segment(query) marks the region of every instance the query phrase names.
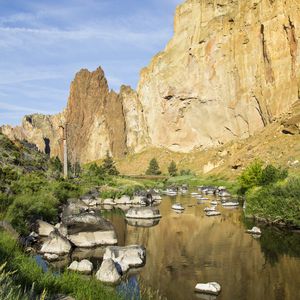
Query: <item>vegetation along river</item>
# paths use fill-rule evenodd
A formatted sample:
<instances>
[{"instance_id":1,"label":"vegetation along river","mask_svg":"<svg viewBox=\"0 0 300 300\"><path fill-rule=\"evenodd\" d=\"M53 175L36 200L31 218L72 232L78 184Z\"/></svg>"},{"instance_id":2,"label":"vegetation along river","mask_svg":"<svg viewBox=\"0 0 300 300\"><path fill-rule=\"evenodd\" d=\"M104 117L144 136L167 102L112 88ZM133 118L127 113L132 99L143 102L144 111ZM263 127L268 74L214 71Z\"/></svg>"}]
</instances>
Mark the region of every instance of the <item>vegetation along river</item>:
<instances>
[{"instance_id":1,"label":"vegetation along river","mask_svg":"<svg viewBox=\"0 0 300 300\"><path fill-rule=\"evenodd\" d=\"M202 201L202 204L198 204L196 199L189 194L174 197L164 196L159 207L162 217L157 225L150 227L139 227L128 225L122 213L114 210L105 215L113 222L117 232L119 245L141 244L147 248L147 260L145 266L136 273L130 276L127 282L119 287L129 293L138 286L137 278L146 286L150 286L155 291L159 290L160 295L168 299L200 299L237 300L241 299L264 300L300 299L299 289L300 285L299 271L300 267L300 234L280 230L274 227L261 227L262 235L259 239L245 233L245 229L252 228L252 223L243 220L242 208L223 208L219 203L218 208L222 216L207 217L203 210L206 206L210 206L210 201ZM221 284L222 288L221 294L217 297L193 293L196 283L215 281ZM171 209L171 205L180 201L186 209L183 213L177 213Z\"/></svg>"}]
</instances>

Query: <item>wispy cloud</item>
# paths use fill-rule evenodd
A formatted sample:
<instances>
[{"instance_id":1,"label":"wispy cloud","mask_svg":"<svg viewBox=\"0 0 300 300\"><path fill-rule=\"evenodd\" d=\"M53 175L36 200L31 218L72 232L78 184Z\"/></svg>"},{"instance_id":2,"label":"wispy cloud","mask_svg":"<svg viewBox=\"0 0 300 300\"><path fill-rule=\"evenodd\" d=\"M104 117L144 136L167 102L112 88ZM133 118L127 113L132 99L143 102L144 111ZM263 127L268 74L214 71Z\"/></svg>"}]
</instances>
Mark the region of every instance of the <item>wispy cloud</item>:
<instances>
[{"instance_id":1,"label":"wispy cloud","mask_svg":"<svg viewBox=\"0 0 300 300\"><path fill-rule=\"evenodd\" d=\"M95 69L99 64L103 67L111 88L118 90L121 84L136 86L140 69L147 65L153 55L164 48L165 44L172 35L173 27L172 20L175 7L181 0L151 0L147 1L133 0L66 0L54 1L16 0L4 1L0 0L1 5L0 18L0 124L7 123L16 124L16 116L20 113L30 113L34 111L44 113L61 111L66 104L69 85L75 73L81 68Z\"/></svg>"}]
</instances>

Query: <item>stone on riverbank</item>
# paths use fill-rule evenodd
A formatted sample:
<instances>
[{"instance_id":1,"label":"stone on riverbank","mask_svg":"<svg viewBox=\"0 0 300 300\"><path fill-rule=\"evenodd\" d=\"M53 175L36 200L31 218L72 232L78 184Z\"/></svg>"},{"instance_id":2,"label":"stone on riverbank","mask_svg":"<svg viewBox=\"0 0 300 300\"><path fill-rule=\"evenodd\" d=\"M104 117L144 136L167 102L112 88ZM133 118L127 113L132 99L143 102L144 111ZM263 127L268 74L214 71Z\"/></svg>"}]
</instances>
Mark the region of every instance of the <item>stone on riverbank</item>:
<instances>
[{"instance_id":1,"label":"stone on riverbank","mask_svg":"<svg viewBox=\"0 0 300 300\"><path fill-rule=\"evenodd\" d=\"M136 267L140 267L144 265L145 264L146 256L146 249L142 246L135 245L131 245L129 246L121 247L115 246L107 247L103 259L112 259L112 260L120 265L123 273L125 273L129 268Z\"/></svg>"},{"instance_id":2,"label":"stone on riverbank","mask_svg":"<svg viewBox=\"0 0 300 300\"><path fill-rule=\"evenodd\" d=\"M91 248L96 246L107 245L113 245L117 244L117 240L115 231L113 230L109 230L111 231L101 231L85 232L85 231L74 234L68 235L68 239L77 247L86 248Z\"/></svg>"},{"instance_id":3,"label":"stone on riverbank","mask_svg":"<svg viewBox=\"0 0 300 300\"><path fill-rule=\"evenodd\" d=\"M52 225L46 222L41 220L37 220L38 232L39 236L49 236L50 233L55 230L55 227Z\"/></svg>"},{"instance_id":4,"label":"stone on riverbank","mask_svg":"<svg viewBox=\"0 0 300 300\"><path fill-rule=\"evenodd\" d=\"M253 228L246 231L246 232L250 234L261 235L261 231L260 228L254 226Z\"/></svg>"},{"instance_id":5,"label":"stone on riverbank","mask_svg":"<svg viewBox=\"0 0 300 300\"><path fill-rule=\"evenodd\" d=\"M218 295L220 293L221 289L221 285L215 282L210 282L208 283L198 283L195 287L195 291L197 292L209 294Z\"/></svg>"},{"instance_id":6,"label":"stone on riverbank","mask_svg":"<svg viewBox=\"0 0 300 300\"><path fill-rule=\"evenodd\" d=\"M139 207L135 208L130 208L126 214L126 218L141 219L154 219L161 218L160 212L159 209L152 207Z\"/></svg>"},{"instance_id":7,"label":"stone on riverbank","mask_svg":"<svg viewBox=\"0 0 300 300\"><path fill-rule=\"evenodd\" d=\"M115 262L111 259L110 258L103 260L103 261L99 270L97 271L96 276L97 279L105 283L109 283L113 284L118 282L120 280L121 276L118 271L116 267Z\"/></svg>"},{"instance_id":8,"label":"stone on riverbank","mask_svg":"<svg viewBox=\"0 0 300 300\"><path fill-rule=\"evenodd\" d=\"M79 272L83 274L84 274L88 275L92 273L93 267L93 265L89 260L85 259L84 259L79 262L77 261L73 261L69 267L68 266L68 270Z\"/></svg>"},{"instance_id":9,"label":"stone on riverbank","mask_svg":"<svg viewBox=\"0 0 300 300\"><path fill-rule=\"evenodd\" d=\"M64 237L60 235L57 231L52 231L47 239L43 244L40 251L43 253L47 253L61 255L68 254L71 250L71 245L69 241Z\"/></svg>"},{"instance_id":10,"label":"stone on riverbank","mask_svg":"<svg viewBox=\"0 0 300 300\"><path fill-rule=\"evenodd\" d=\"M123 195L125 196L120 197L122 198L116 199L114 200L115 204L120 205L128 205L132 204L132 202L129 196Z\"/></svg>"}]
</instances>

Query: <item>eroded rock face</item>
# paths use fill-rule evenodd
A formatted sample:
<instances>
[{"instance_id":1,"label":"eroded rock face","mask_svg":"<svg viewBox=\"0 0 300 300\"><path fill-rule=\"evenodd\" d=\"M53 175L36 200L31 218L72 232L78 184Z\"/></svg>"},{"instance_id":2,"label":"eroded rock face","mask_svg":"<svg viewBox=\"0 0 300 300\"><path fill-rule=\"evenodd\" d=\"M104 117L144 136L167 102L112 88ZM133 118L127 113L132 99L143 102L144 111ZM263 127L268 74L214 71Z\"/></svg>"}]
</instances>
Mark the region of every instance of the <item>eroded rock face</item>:
<instances>
[{"instance_id":1,"label":"eroded rock face","mask_svg":"<svg viewBox=\"0 0 300 300\"><path fill-rule=\"evenodd\" d=\"M34 115L25 117L21 126L14 128L3 126L2 132L12 138L25 139L37 145L39 150L62 157L61 144L62 133L58 126L68 123L68 142L71 161L89 162L103 157L108 151L116 157L139 151L148 146L165 147L173 151L188 152L196 148L207 148L221 145L231 140L249 137L287 110L299 99L300 91L299 47L300 3L294 0L257 0L249 1L227 0L186 0L182 5L178 6L175 17L174 36L163 51L156 55L148 66L142 70L137 92L126 86L122 86L119 94L110 91L101 67L92 73L85 69L77 73L71 87L67 108L60 114L53 116ZM283 124L287 129L287 133L298 134L298 120L293 120L292 124Z\"/></svg>"},{"instance_id":2,"label":"eroded rock face","mask_svg":"<svg viewBox=\"0 0 300 300\"><path fill-rule=\"evenodd\" d=\"M281 0L272 1L266 0L245 1L231 0L214 1L196 0L187 0L176 9L174 36L164 51L155 56L148 67L142 71L138 89L138 95L143 107L151 143L156 146L163 146L175 151L189 151L196 147L205 147L216 146L233 139L248 137L290 107L292 103L298 100L299 80L299 51L298 47L300 15L299 11L300 3L292 0L285 1Z\"/></svg>"}]
</instances>

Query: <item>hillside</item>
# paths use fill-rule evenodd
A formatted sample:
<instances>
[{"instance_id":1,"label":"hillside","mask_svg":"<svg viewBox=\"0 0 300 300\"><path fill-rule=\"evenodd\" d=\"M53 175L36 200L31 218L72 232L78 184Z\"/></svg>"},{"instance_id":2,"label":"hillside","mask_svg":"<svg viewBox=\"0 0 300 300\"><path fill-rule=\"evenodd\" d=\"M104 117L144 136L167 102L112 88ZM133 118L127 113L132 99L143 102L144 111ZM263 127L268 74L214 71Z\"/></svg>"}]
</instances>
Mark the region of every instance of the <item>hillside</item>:
<instances>
[{"instance_id":1,"label":"hillside","mask_svg":"<svg viewBox=\"0 0 300 300\"><path fill-rule=\"evenodd\" d=\"M167 167L172 159L177 163L179 169L190 169L198 174L225 176L229 178L234 178L238 176L244 168L257 158L261 159L265 163L289 168L291 174L300 174L300 102L297 102L288 113L283 115L259 133L253 136L243 140L230 142L223 146L207 150L197 151L193 151L189 153L176 153L164 148L150 148L138 154L130 155L124 159L118 160L118 167L121 172L125 174L135 175L144 173L148 166L149 162L153 157L157 158L163 172L167 173Z\"/></svg>"}]
</instances>

